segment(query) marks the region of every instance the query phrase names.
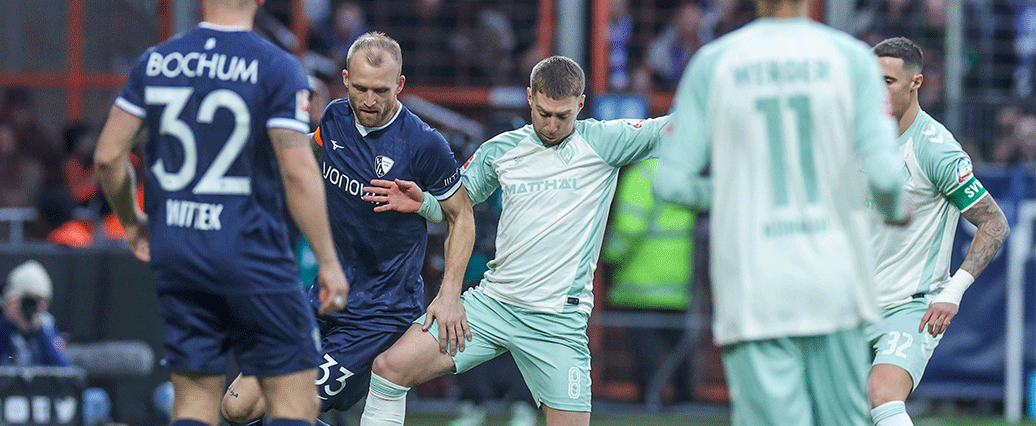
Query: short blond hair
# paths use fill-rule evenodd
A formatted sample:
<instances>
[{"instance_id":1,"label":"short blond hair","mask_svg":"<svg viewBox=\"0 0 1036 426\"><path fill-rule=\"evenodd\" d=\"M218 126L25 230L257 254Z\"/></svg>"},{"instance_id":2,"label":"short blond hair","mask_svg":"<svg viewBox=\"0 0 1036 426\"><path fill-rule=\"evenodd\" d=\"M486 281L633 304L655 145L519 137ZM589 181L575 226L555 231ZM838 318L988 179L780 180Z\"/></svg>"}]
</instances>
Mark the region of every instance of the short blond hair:
<instances>
[{"instance_id":1,"label":"short blond hair","mask_svg":"<svg viewBox=\"0 0 1036 426\"><path fill-rule=\"evenodd\" d=\"M367 63L375 67L381 67L387 55L397 64L397 75L401 75L402 65L402 58L401 49L397 41L381 32L375 31L370 31L358 37L350 47L347 54L345 67L347 72L354 56L360 52L365 52L364 59L366 59Z\"/></svg>"}]
</instances>

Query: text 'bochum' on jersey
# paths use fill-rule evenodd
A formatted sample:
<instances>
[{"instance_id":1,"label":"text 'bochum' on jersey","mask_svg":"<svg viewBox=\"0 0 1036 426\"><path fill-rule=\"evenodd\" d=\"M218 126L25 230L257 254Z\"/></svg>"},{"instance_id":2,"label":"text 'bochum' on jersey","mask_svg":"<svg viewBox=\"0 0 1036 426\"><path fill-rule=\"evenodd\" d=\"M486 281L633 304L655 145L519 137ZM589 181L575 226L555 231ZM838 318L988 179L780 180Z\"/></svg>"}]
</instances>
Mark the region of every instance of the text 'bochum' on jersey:
<instances>
[{"instance_id":1,"label":"text 'bochum' on jersey","mask_svg":"<svg viewBox=\"0 0 1036 426\"><path fill-rule=\"evenodd\" d=\"M237 56L230 56L228 61L228 55L216 53L210 56L203 52L193 52L183 53L175 51L163 55L158 52L153 52L148 56L145 72L148 77L156 77L160 75L169 78L175 78L181 75L191 78L200 77L217 78L223 81L241 81L256 84L258 75L259 61L255 59L248 60Z\"/></svg>"}]
</instances>

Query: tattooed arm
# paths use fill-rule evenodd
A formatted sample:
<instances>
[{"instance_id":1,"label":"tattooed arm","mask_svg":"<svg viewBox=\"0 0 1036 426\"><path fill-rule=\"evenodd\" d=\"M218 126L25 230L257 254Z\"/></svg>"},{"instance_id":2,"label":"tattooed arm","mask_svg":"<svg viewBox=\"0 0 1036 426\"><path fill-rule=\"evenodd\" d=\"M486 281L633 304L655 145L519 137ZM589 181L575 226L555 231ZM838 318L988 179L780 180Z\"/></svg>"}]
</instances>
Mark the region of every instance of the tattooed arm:
<instances>
[{"instance_id":1,"label":"tattooed arm","mask_svg":"<svg viewBox=\"0 0 1036 426\"><path fill-rule=\"evenodd\" d=\"M928 331L933 337L943 332L957 312L962 294L973 281L988 265L1011 231L1004 214L992 196L987 193L975 205L961 213L967 220L978 227L967 254L960 267L940 294L933 299L919 326L919 332L923 332L924 327L928 325Z\"/></svg>"},{"instance_id":2,"label":"tattooed arm","mask_svg":"<svg viewBox=\"0 0 1036 426\"><path fill-rule=\"evenodd\" d=\"M973 276L978 276L988 265L1011 231L1004 214L992 196L987 194L973 206L962 213L967 220L978 227L968 252L959 269L967 271Z\"/></svg>"}]
</instances>

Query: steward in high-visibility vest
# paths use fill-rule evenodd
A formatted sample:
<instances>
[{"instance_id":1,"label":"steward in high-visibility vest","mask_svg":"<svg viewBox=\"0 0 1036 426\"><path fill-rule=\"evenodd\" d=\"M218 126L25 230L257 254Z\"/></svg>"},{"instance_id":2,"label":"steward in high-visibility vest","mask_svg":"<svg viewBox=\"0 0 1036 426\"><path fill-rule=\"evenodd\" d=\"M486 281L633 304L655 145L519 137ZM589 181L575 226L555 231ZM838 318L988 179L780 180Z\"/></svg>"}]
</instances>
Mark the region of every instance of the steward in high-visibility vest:
<instances>
[{"instance_id":1,"label":"steward in high-visibility vest","mask_svg":"<svg viewBox=\"0 0 1036 426\"><path fill-rule=\"evenodd\" d=\"M658 159L648 159L627 167L619 181L603 254L606 262L613 264L611 286L606 296L612 306L643 309L684 310L690 302L690 288L693 270L693 230L696 218L693 212L654 198L650 186L652 178L658 169Z\"/></svg>"}]
</instances>

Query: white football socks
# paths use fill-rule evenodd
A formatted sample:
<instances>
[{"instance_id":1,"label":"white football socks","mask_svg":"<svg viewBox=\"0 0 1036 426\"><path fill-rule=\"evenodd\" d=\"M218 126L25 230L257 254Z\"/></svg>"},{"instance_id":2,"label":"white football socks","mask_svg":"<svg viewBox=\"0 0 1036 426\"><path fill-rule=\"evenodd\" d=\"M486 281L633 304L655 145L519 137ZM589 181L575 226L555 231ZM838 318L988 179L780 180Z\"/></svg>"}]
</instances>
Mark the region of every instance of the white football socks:
<instances>
[{"instance_id":1,"label":"white football socks","mask_svg":"<svg viewBox=\"0 0 1036 426\"><path fill-rule=\"evenodd\" d=\"M372 373L370 387L363 413L360 420L360 426L402 426L405 418L406 400L406 394L410 388L397 385L377 375Z\"/></svg>"},{"instance_id":2,"label":"white football socks","mask_svg":"<svg viewBox=\"0 0 1036 426\"><path fill-rule=\"evenodd\" d=\"M874 422L875 426L913 426L912 421L905 410L905 405L903 401L892 401L881 405L871 410L871 415Z\"/></svg>"}]
</instances>

